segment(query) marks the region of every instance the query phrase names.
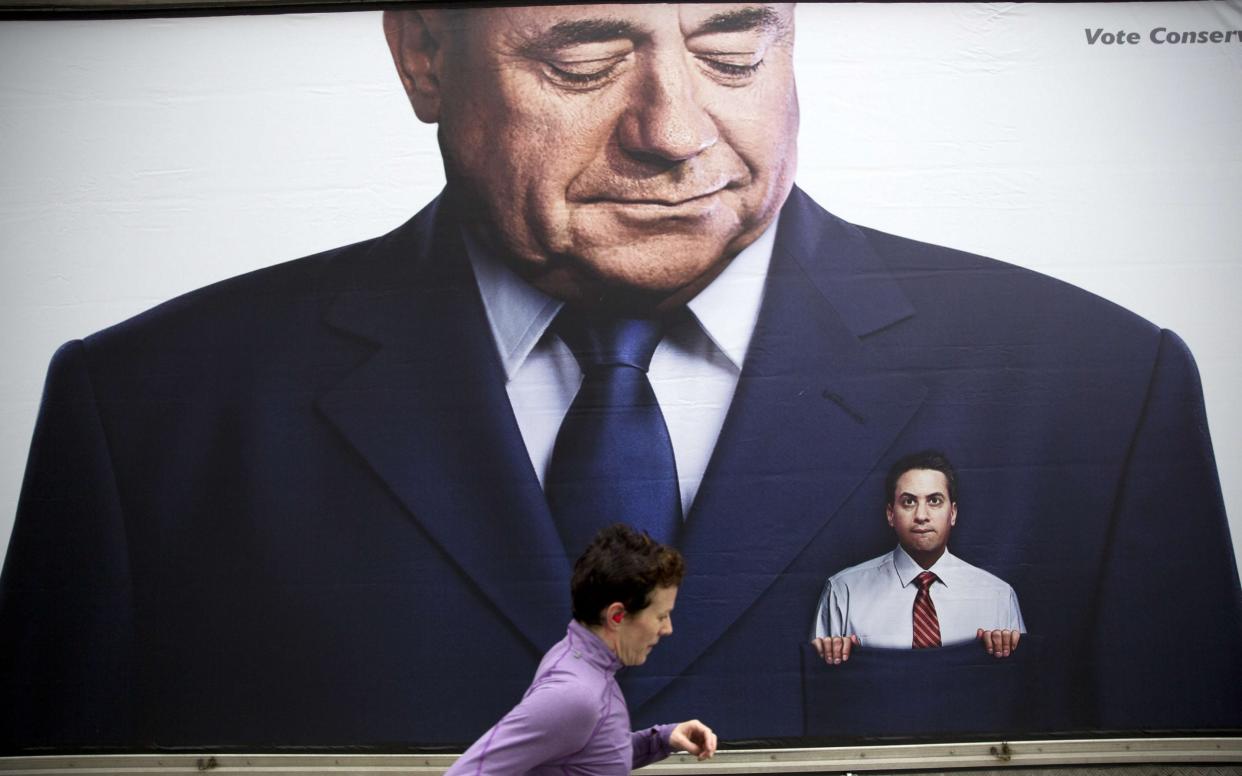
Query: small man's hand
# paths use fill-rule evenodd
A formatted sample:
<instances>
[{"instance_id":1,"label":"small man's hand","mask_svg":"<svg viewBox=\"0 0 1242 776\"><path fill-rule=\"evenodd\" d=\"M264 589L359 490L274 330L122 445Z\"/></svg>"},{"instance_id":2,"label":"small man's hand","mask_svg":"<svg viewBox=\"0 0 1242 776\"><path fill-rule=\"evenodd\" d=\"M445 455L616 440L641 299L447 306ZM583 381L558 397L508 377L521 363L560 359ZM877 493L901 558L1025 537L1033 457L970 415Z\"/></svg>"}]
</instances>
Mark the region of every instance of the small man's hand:
<instances>
[{"instance_id":1,"label":"small man's hand","mask_svg":"<svg viewBox=\"0 0 1242 776\"><path fill-rule=\"evenodd\" d=\"M848 661L852 646L860 646L860 641L857 635L852 634L847 637L825 637L813 639L813 643L820 657L829 665L836 665Z\"/></svg>"},{"instance_id":2,"label":"small man's hand","mask_svg":"<svg viewBox=\"0 0 1242 776\"><path fill-rule=\"evenodd\" d=\"M999 629L991 630L977 629L976 638L982 642L988 654L998 658L1008 657L1017 648L1020 637L1020 631Z\"/></svg>"},{"instance_id":3,"label":"small man's hand","mask_svg":"<svg viewBox=\"0 0 1242 776\"><path fill-rule=\"evenodd\" d=\"M683 751L696 756L701 762L714 756L717 746L717 736L710 728L698 720L694 719L682 722L675 727L670 736L669 740L671 748L675 751Z\"/></svg>"}]
</instances>

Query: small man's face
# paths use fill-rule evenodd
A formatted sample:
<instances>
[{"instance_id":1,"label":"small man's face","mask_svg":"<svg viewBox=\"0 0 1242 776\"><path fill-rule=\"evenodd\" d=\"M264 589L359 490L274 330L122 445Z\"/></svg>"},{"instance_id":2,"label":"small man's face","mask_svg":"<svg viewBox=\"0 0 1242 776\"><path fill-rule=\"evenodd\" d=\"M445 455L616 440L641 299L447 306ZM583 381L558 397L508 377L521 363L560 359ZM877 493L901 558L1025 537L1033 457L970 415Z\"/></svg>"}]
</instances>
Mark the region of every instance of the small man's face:
<instances>
[{"instance_id":1,"label":"small man's face","mask_svg":"<svg viewBox=\"0 0 1242 776\"><path fill-rule=\"evenodd\" d=\"M893 496L893 502L886 507L887 522L896 532L900 545L915 561L925 568L933 564L944 552L957 515L957 506L949 500L947 482L944 473L935 470L916 469L905 472L898 478Z\"/></svg>"},{"instance_id":2,"label":"small man's face","mask_svg":"<svg viewBox=\"0 0 1242 776\"><path fill-rule=\"evenodd\" d=\"M744 4L618 5L493 8L470 13L445 53L439 79L439 136L450 182L476 211L482 238L530 282L550 294L574 302L668 307L692 297L772 222L791 189L795 165L798 110L793 71L793 13L791 5Z\"/></svg>"},{"instance_id":3,"label":"small man's face","mask_svg":"<svg viewBox=\"0 0 1242 776\"><path fill-rule=\"evenodd\" d=\"M649 605L637 612L625 614L617 630L618 638L617 655L624 666L636 666L644 663L660 639L672 634L671 614L674 607L678 588L674 587L659 587L652 591Z\"/></svg>"}]
</instances>

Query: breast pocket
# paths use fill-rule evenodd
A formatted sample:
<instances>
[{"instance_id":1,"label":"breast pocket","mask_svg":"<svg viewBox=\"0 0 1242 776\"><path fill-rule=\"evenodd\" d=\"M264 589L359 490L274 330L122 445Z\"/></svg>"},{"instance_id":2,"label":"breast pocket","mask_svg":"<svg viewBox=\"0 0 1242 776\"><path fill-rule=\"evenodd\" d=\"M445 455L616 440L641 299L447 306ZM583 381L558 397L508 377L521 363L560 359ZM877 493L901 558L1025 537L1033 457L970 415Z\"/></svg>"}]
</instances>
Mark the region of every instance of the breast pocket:
<instances>
[{"instance_id":1,"label":"breast pocket","mask_svg":"<svg viewBox=\"0 0 1242 776\"><path fill-rule=\"evenodd\" d=\"M970 734L997 737L1030 729L1032 685L1039 662L1040 639L1024 635L1018 648L1007 658L999 659L988 656L980 644L974 642L955 646L921 650L857 648L845 664L826 666L810 644L803 649L804 716L807 736L821 739L885 737L938 737Z\"/></svg>"}]
</instances>

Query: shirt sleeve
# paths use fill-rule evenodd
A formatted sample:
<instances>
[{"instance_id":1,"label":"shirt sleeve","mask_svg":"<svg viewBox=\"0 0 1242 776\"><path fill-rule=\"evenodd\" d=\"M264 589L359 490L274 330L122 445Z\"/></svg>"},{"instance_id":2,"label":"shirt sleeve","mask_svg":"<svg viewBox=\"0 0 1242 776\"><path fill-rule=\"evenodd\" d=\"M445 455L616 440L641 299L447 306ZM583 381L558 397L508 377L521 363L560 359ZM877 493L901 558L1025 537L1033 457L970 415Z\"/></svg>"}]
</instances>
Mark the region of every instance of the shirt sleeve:
<instances>
[{"instance_id":1,"label":"shirt sleeve","mask_svg":"<svg viewBox=\"0 0 1242 776\"><path fill-rule=\"evenodd\" d=\"M675 728L676 724L664 724L631 733L631 737L633 756L633 765L634 769L665 759L672 752L669 740L672 732Z\"/></svg>"},{"instance_id":2,"label":"shirt sleeve","mask_svg":"<svg viewBox=\"0 0 1242 776\"><path fill-rule=\"evenodd\" d=\"M1009 604L1008 608L1006 629L1019 631L1021 633L1026 633L1025 625L1020 610L1016 593L1011 587L1009 590Z\"/></svg>"},{"instance_id":3,"label":"shirt sleeve","mask_svg":"<svg viewBox=\"0 0 1242 776\"><path fill-rule=\"evenodd\" d=\"M545 679L530 689L520 703L469 748L444 775L447 776L514 776L569 756L585 747L600 719L601 709L582 689L563 679Z\"/></svg>"},{"instance_id":4,"label":"shirt sleeve","mask_svg":"<svg viewBox=\"0 0 1242 776\"><path fill-rule=\"evenodd\" d=\"M843 595L848 602L848 588L834 587L830 578L826 583L818 604L813 624L812 638L819 638L848 635L845 631L845 617L843 613Z\"/></svg>"}]
</instances>

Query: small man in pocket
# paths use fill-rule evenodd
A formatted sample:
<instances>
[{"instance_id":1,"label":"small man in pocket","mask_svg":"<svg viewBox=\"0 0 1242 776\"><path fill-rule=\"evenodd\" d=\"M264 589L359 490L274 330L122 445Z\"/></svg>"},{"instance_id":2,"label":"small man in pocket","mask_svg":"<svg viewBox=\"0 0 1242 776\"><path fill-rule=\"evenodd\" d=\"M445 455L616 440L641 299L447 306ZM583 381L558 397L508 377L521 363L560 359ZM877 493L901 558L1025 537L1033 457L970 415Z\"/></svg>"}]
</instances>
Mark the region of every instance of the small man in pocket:
<instances>
[{"instance_id":1,"label":"small man in pocket","mask_svg":"<svg viewBox=\"0 0 1242 776\"><path fill-rule=\"evenodd\" d=\"M1016 594L1010 585L994 575L967 563L948 552L948 541L957 517L957 476L947 457L939 451L929 450L902 457L891 467L885 481L887 522L897 534L898 546L891 552L846 569L828 579L815 613L813 642L822 659L831 666L847 661L853 646L916 649L980 641L990 656L1006 658L1015 650L1025 629Z\"/></svg>"}]
</instances>

